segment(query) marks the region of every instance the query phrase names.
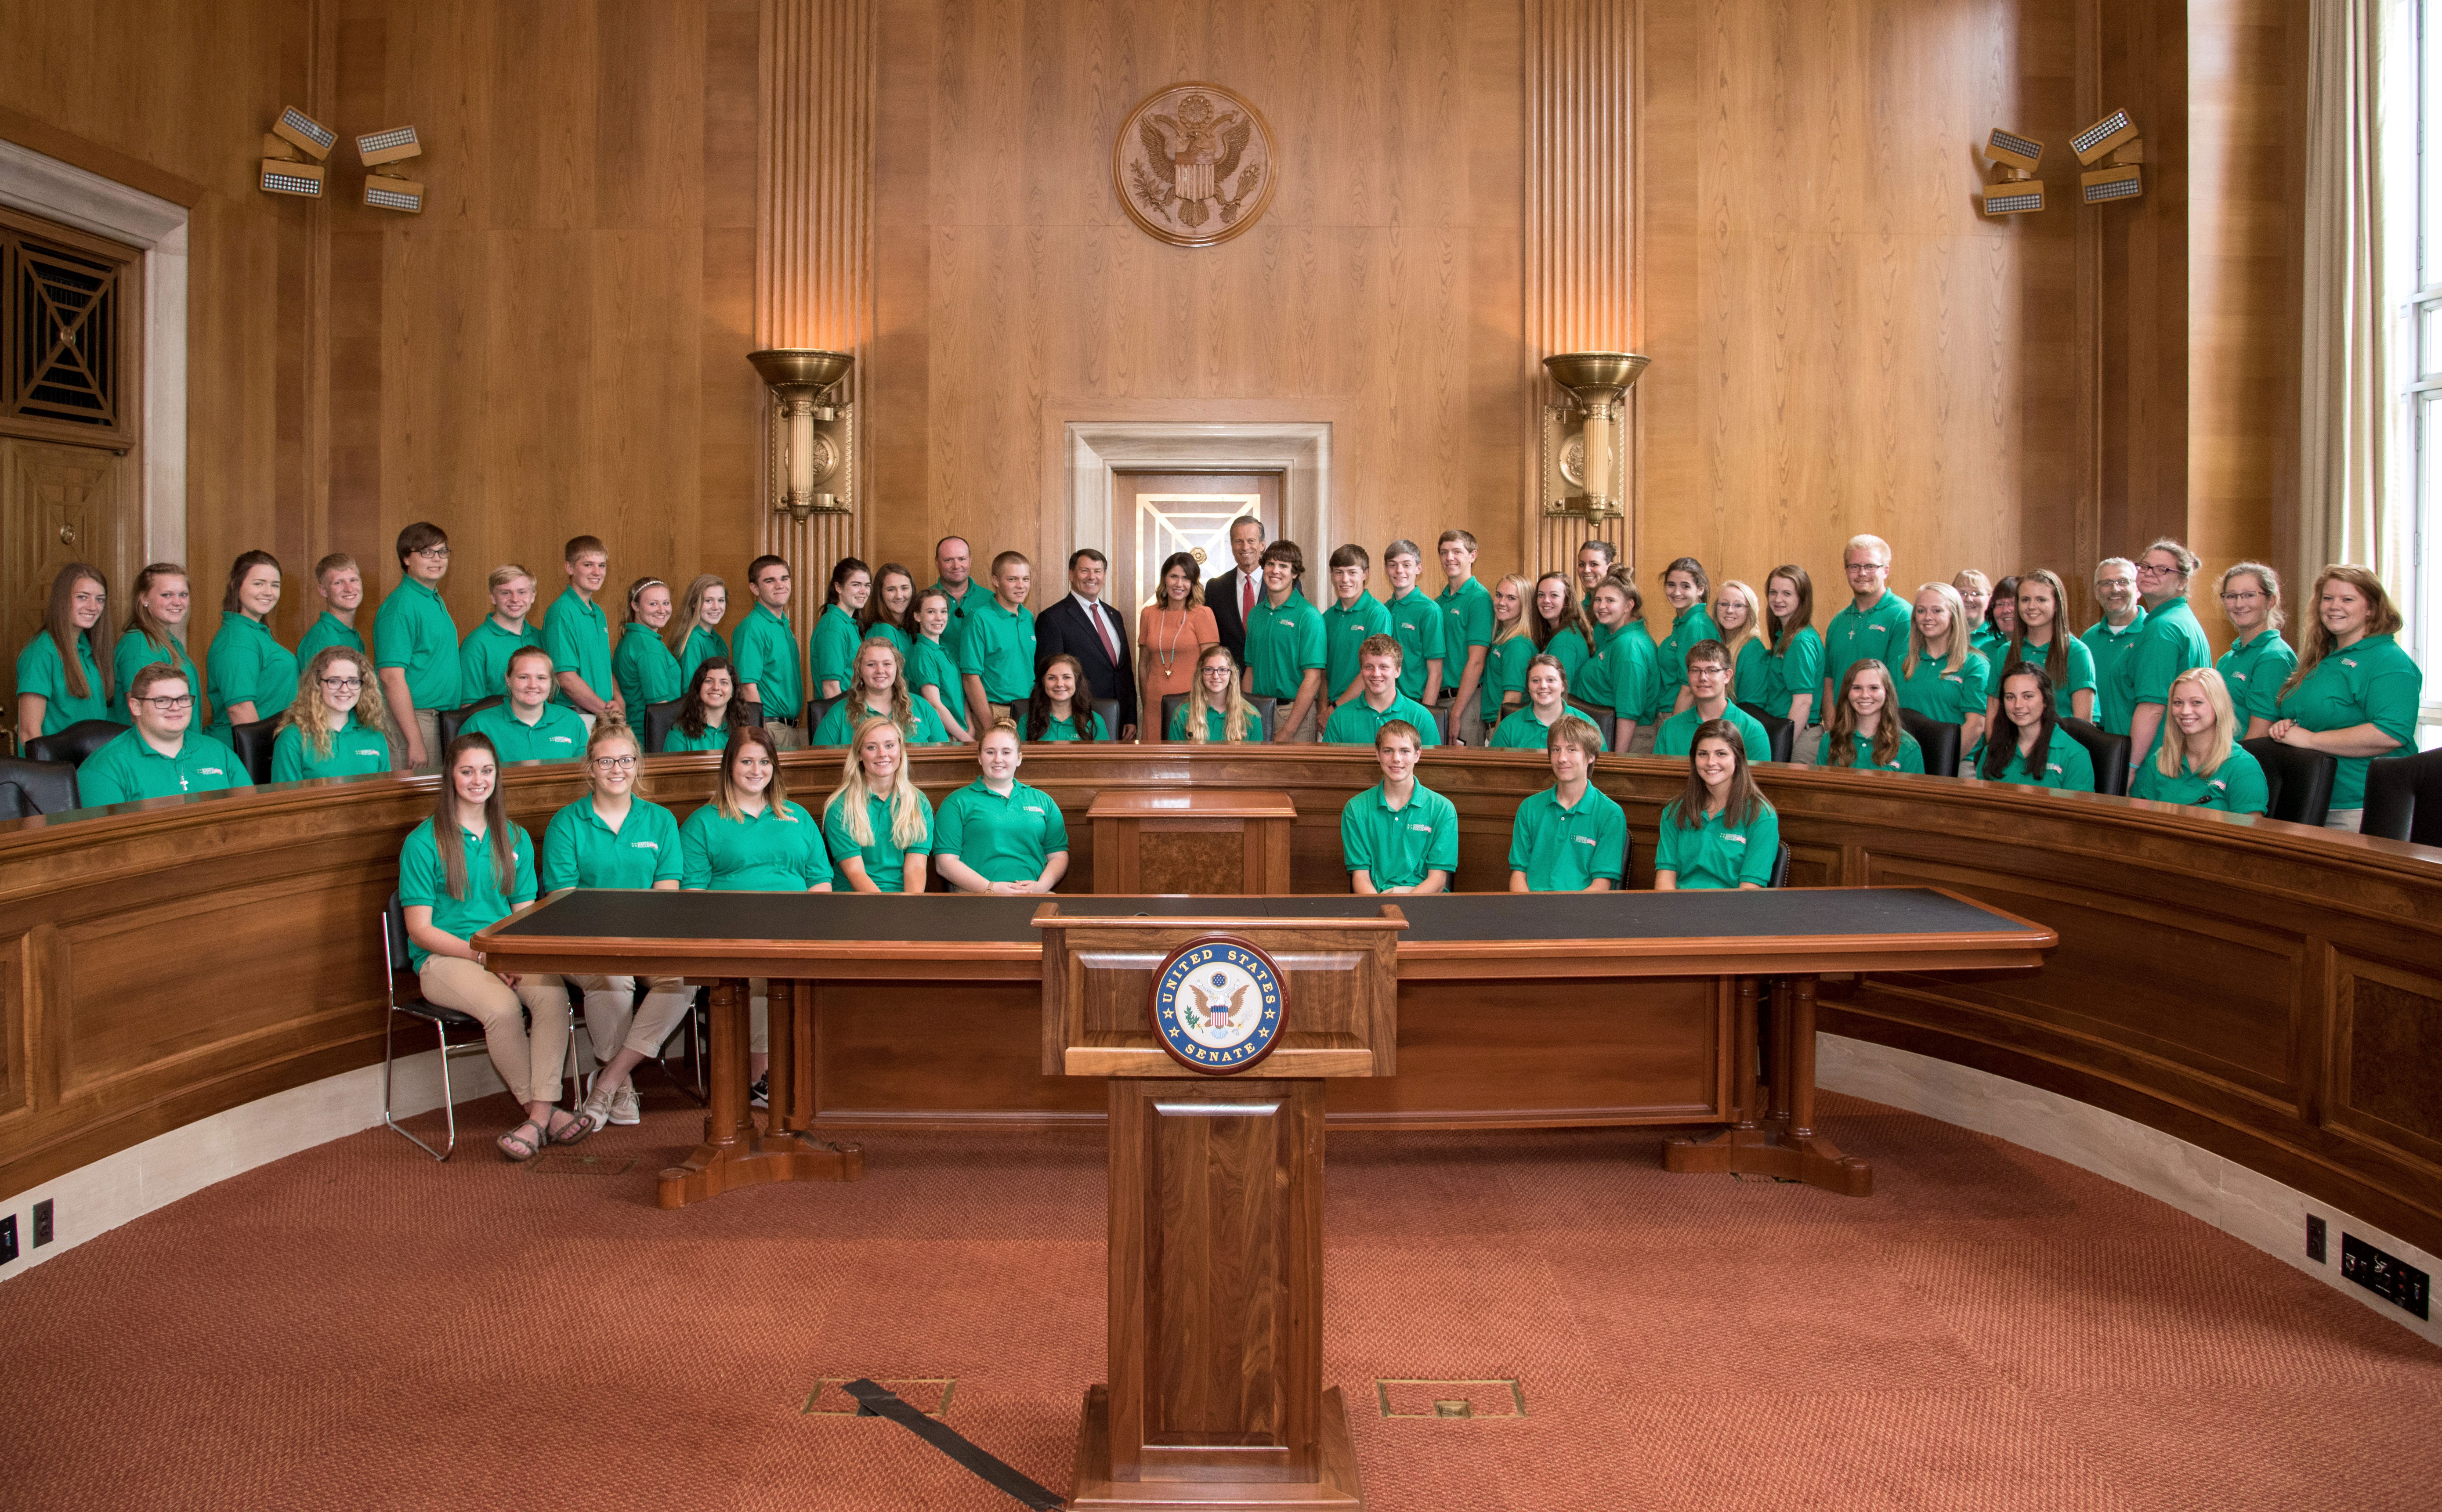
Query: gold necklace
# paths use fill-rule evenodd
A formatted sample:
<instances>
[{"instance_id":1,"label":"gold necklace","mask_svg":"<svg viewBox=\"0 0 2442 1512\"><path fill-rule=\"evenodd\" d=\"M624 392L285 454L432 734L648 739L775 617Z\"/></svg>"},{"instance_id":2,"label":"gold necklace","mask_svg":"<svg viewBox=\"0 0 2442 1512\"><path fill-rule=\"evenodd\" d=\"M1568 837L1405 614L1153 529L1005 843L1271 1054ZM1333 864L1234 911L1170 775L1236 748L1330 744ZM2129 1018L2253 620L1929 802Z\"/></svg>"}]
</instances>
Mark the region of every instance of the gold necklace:
<instances>
[{"instance_id":1,"label":"gold necklace","mask_svg":"<svg viewBox=\"0 0 2442 1512\"><path fill-rule=\"evenodd\" d=\"M1183 606L1176 611L1178 618L1175 626L1167 632L1169 642L1155 652L1164 683L1168 681L1175 667L1178 650L1177 642L1178 634L1187 628L1192 612ZM1157 608L1157 618L1172 612L1168 608Z\"/></svg>"}]
</instances>

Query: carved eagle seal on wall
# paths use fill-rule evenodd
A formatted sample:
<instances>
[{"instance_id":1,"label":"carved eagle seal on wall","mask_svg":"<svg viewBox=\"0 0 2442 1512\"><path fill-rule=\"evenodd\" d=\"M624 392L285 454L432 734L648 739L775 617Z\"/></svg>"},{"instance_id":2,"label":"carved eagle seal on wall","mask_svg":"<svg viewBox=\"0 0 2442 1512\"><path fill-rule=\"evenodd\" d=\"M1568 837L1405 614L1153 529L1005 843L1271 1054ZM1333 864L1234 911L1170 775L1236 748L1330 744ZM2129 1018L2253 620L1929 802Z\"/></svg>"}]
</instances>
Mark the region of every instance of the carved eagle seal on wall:
<instances>
[{"instance_id":1,"label":"carved eagle seal on wall","mask_svg":"<svg viewBox=\"0 0 2442 1512\"><path fill-rule=\"evenodd\" d=\"M1172 85L1140 101L1123 123L1115 151L1115 187L1129 216L1153 236L1181 246L1212 245L1240 233L1255 221L1268 203L1275 178L1273 144L1267 127L1252 105L1222 86L1199 82Z\"/></svg>"}]
</instances>

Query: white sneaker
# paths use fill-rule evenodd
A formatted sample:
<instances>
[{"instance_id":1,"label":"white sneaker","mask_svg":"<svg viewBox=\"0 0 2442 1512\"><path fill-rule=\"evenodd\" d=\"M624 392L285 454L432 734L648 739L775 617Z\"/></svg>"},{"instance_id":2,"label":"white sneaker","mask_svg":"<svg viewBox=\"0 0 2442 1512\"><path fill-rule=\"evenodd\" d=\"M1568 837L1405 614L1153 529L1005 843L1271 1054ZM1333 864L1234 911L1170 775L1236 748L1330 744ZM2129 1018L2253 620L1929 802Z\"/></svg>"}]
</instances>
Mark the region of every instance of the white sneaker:
<instances>
[{"instance_id":1,"label":"white sneaker","mask_svg":"<svg viewBox=\"0 0 2442 1512\"><path fill-rule=\"evenodd\" d=\"M609 1109L610 1122L615 1125L635 1125L641 1123L641 1111L640 1101L631 1083L622 1084L612 1096Z\"/></svg>"}]
</instances>

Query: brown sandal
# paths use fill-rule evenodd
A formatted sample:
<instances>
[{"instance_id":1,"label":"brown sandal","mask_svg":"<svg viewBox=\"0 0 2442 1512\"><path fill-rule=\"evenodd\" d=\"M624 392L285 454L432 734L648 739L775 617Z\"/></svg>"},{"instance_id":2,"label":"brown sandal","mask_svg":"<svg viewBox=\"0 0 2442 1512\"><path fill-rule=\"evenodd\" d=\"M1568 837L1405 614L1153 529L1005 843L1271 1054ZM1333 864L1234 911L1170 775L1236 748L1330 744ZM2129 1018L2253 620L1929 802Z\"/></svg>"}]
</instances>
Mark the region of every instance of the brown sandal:
<instances>
[{"instance_id":1,"label":"brown sandal","mask_svg":"<svg viewBox=\"0 0 2442 1512\"><path fill-rule=\"evenodd\" d=\"M587 1113L581 1111L571 1115L571 1121L556 1133L548 1133L549 1142L556 1145L568 1146L579 1143L595 1132L599 1126Z\"/></svg>"},{"instance_id":2,"label":"brown sandal","mask_svg":"<svg viewBox=\"0 0 2442 1512\"><path fill-rule=\"evenodd\" d=\"M514 1163L522 1163L535 1157L549 1139L548 1132L543 1124L529 1119L508 1133L498 1138L496 1144L505 1157ZM523 1137L526 1130L533 1130L536 1137L530 1139Z\"/></svg>"}]
</instances>

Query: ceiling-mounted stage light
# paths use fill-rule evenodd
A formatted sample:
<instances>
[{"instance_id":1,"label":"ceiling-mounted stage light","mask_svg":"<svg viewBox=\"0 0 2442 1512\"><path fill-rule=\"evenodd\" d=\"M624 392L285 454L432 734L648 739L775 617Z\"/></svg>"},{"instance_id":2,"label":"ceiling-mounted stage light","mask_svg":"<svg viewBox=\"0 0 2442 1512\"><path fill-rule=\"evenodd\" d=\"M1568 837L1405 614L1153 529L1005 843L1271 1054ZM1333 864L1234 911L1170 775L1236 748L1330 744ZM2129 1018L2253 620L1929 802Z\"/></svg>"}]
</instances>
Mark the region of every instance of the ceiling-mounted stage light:
<instances>
[{"instance_id":1,"label":"ceiling-mounted stage light","mask_svg":"<svg viewBox=\"0 0 2442 1512\"><path fill-rule=\"evenodd\" d=\"M2081 196L2084 203L2091 205L2141 196L2143 191L2141 170L2143 148L2138 129L2125 109L2118 109L2073 137L2072 146L2082 164L2095 171L2081 173Z\"/></svg>"},{"instance_id":2,"label":"ceiling-mounted stage light","mask_svg":"<svg viewBox=\"0 0 2442 1512\"><path fill-rule=\"evenodd\" d=\"M2039 211L2045 207L2045 185L2033 175L2044 151L2044 143L1995 127L1983 150L1983 155L1996 166L1998 177L1981 189L1984 214L1994 216Z\"/></svg>"},{"instance_id":3,"label":"ceiling-mounted stage light","mask_svg":"<svg viewBox=\"0 0 2442 1512\"><path fill-rule=\"evenodd\" d=\"M304 152L319 163L326 159L337 138L333 131L293 107L285 107L272 128L273 134Z\"/></svg>"}]
</instances>

